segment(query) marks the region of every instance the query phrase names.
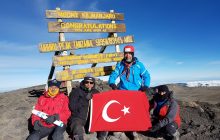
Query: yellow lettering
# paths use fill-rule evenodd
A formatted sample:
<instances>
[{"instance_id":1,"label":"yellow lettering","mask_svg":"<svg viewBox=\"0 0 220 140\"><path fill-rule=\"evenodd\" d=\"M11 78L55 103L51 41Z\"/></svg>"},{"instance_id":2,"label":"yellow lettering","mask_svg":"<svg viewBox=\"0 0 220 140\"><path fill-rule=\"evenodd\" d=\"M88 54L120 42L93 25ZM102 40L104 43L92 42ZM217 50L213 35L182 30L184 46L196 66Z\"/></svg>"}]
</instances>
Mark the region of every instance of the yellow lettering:
<instances>
[{"instance_id":1,"label":"yellow lettering","mask_svg":"<svg viewBox=\"0 0 220 140\"><path fill-rule=\"evenodd\" d=\"M57 15L60 17L73 18L78 18L78 13L77 12L63 11L57 11Z\"/></svg>"}]
</instances>

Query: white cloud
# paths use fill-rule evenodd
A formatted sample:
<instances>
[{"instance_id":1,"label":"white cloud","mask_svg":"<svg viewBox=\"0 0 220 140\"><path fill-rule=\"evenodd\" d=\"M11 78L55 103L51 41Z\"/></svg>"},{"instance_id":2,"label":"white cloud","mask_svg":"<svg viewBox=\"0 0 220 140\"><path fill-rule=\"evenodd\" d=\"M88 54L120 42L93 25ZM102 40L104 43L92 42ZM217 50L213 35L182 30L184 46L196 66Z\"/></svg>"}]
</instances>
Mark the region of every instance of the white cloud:
<instances>
[{"instance_id":1,"label":"white cloud","mask_svg":"<svg viewBox=\"0 0 220 140\"><path fill-rule=\"evenodd\" d=\"M214 65L220 65L220 60L218 61L213 61L209 62L209 64Z\"/></svg>"},{"instance_id":2,"label":"white cloud","mask_svg":"<svg viewBox=\"0 0 220 140\"><path fill-rule=\"evenodd\" d=\"M29 51L36 50L37 46L38 45L22 45L17 43L5 41L0 41L0 47L1 51Z\"/></svg>"},{"instance_id":3,"label":"white cloud","mask_svg":"<svg viewBox=\"0 0 220 140\"><path fill-rule=\"evenodd\" d=\"M30 56L24 57L26 56L0 56L0 68L6 69L11 68L44 68L48 67L49 63L50 65L52 61L52 58L46 59L36 58L38 57L33 58Z\"/></svg>"},{"instance_id":4,"label":"white cloud","mask_svg":"<svg viewBox=\"0 0 220 140\"><path fill-rule=\"evenodd\" d=\"M179 61L175 63L178 65L181 65L185 62Z\"/></svg>"}]
</instances>

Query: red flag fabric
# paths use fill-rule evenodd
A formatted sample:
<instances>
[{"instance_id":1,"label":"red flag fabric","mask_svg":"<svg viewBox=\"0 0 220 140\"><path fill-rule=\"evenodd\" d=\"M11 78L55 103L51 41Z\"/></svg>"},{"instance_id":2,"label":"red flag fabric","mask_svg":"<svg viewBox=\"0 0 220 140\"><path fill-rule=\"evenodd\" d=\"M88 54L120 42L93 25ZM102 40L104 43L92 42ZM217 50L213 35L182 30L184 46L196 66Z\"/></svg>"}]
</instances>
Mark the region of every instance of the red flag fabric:
<instances>
[{"instance_id":1,"label":"red flag fabric","mask_svg":"<svg viewBox=\"0 0 220 140\"><path fill-rule=\"evenodd\" d=\"M110 90L112 91L102 92L103 93L93 95L93 97L91 101L90 122L89 130L90 132L101 131L145 131L152 127L150 119L149 108L149 104L148 99L144 92L139 91L117 90Z\"/></svg>"}]
</instances>

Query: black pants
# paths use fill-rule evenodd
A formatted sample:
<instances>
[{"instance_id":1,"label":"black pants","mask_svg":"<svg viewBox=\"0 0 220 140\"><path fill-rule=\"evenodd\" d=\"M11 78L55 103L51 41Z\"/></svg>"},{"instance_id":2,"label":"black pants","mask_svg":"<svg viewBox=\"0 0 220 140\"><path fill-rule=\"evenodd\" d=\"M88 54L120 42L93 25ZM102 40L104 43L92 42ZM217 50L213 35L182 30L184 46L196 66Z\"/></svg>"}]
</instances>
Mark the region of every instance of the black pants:
<instances>
[{"instance_id":1,"label":"black pants","mask_svg":"<svg viewBox=\"0 0 220 140\"><path fill-rule=\"evenodd\" d=\"M71 127L73 135L73 139L80 140L84 140L83 136L88 130L88 123L86 123L86 124L82 122L84 121L78 118L73 118L75 119L72 119L71 123ZM99 131L101 132L97 132L97 138L100 140L104 140L107 136L108 133L103 131Z\"/></svg>"},{"instance_id":2,"label":"black pants","mask_svg":"<svg viewBox=\"0 0 220 140\"><path fill-rule=\"evenodd\" d=\"M169 136L173 136L173 134L177 131L178 127L177 123L175 122L173 122L168 124L162 128L160 129L162 130L158 130L161 132Z\"/></svg>"},{"instance_id":3,"label":"black pants","mask_svg":"<svg viewBox=\"0 0 220 140\"><path fill-rule=\"evenodd\" d=\"M35 129L28 137L27 140L39 140L45 137L50 135L51 133L52 139L53 140L63 140L64 138L63 134L65 131L66 127L64 125L63 127L55 126L56 127L49 128L45 127L41 127L41 129L36 131Z\"/></svg>"}]
</instances>

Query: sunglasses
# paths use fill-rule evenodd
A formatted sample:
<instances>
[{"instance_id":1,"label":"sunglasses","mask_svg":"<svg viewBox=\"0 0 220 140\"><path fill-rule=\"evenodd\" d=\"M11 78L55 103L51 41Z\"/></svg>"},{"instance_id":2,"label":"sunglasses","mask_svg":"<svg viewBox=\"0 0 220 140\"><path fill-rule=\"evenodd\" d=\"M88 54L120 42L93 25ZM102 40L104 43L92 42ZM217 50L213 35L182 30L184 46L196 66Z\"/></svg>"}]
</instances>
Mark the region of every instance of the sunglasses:
<instances>
[{"instance_id":1,"label":"sunglasses","mask_svg":"<svg viewBox=\"0 0 220 140\"><path fill-rule=\"evenodd\" d=\"M94 82L90 81L86 81L84 83L86 84L91 83L89 84L94 84Z\"/></svg>"}]
</instances>

